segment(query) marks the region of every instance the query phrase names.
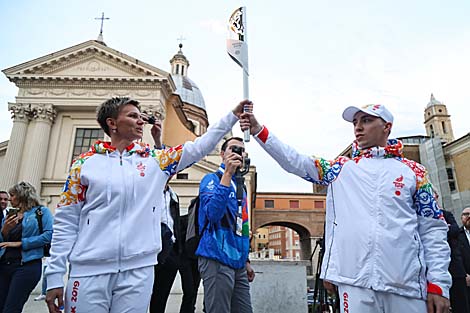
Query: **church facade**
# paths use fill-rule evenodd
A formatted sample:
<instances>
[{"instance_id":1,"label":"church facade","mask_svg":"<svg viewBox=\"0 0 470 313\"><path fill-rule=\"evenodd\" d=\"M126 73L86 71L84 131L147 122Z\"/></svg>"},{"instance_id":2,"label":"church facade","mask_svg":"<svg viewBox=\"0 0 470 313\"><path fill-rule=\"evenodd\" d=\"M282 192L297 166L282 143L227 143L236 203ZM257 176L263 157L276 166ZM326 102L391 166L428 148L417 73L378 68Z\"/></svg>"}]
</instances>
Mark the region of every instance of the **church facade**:
<instances>
[{"instance_id":1,"label":"church facade","mask_svg":"<svg viewBox=\"0 0 470 313\"><path fill-rule=\"evenodd\" d=\"M6 190L18 181L29 181L37 188L44 203L51 208L55 208L72 161L81 153L87 151L93 142L99 139L109 140L96 121L96 107L107 99L117 96L130 97L139 101L143 112L159 117L163 122L163 143L168 146L174 146L196 138L205 132L209 125L203 96L196 84L187 77L189 62L180 49L171 60L171 73L155 67L109 47L102 40L90 40L79 44L6 69L2 71L19 89L16 101L8 104L13 122L10 140L0 143L0 167L3 173L0 177L0 190ZM182 208L187 207L191 198L197 195L199 182L205 174L216 170L220 162L220 145L213 153L172 179L171 184L180 197ZM254 189L255 169L253 166L246 179L250 202ZM150 126L146 125L142 141L154 144L150 134Z\"/></svg>"}]
</instances>

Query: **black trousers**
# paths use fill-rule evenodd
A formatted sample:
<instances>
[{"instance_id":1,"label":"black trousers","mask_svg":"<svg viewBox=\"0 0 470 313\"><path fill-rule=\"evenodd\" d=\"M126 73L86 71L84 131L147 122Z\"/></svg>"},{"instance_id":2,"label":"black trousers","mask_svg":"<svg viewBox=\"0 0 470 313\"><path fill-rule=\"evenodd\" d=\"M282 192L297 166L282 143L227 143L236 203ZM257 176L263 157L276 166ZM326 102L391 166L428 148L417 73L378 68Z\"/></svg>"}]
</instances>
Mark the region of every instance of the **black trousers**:
<instances>
[{"instance_id":1,"label":"black trousers","mask_svg":"<svg viewBox=\"0 0 470 313\"><path fill-rule=\"evenodd\" d=\"M159 264L155 266L155 277L150 305L150 313L164 313L169 295L178 270L181 277L181 283L183 291L183 297L179 313L194 313L198 289L200 282L200 276L197 265L197 260L188 258L184 253L179 256L176 245L172 249L164 264Z\"/></svg>"},{"instance_id":2,"label":"black trousers","mask_svg":"<svg viewBox=\"0 0 470 313\"><path fill-rule=\"evenodd\" d=\"M23 264L19 261L15 262L0 262L0 313L21 313L26 302L30 294L39 281L41 276L42 268L41 259L37 259Z\"/></svg>"}]
</instances>

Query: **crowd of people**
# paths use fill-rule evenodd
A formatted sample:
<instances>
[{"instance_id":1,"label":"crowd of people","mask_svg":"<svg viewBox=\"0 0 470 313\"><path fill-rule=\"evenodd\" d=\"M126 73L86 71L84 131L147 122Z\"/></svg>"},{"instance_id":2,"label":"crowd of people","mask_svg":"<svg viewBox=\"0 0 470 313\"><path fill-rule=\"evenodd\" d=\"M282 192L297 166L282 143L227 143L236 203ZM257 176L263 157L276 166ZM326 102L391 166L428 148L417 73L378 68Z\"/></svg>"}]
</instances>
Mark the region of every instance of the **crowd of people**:
<instances>
[{"instance_id":1,"label":"crowd of people","mask_svg":"<svg viewBox=\"0 0 470 313\"><path fill-rule=\"evenodd\" d=\"M355 138L352 157L341 157L331 160L304 155L283 142L256 119L251 101L243 100L198 138L173 147L165 147L161 140L162 126L160 120L152 121L153 146L140 142L149 116L141 113L138 101L128 98L111 98L97 108L97 120L110 142L99 141L73 162L54 215L42 205L33 185L23 181L0 193L2 219L0 239L0 313L20 312L42 274L42 257L50 255L44 267L45 298L49 312L140 312L163 313L177 272L181 275L183 294L180 313L194 313L200 279L204 288L204 311L208 313L252 313L249 283L256 277L249 259L250 238L246 190L238 178L246 155L243 139L234 136L224 141L220 154L222 161L217 171L206 175L200 182L198 221L200 241L194 256L188 254L185 248L188 210L180 207L178 195L168 185L172 176L209 154L238 121L242 131L248 130L264 150L285 170L313 183L328 186L325 230L325 249L321 272L325 288L338 293L342 312L384 312L448 313L451 306L453 313L470 313L470 207L463 210L460 228L452 214L438 207L438 196L421 164L407 159L402 155L402 142L389 138L394 121L392 113L383 105L345 108L342 118L353 125Z\"/></svg>"}]
</instances>

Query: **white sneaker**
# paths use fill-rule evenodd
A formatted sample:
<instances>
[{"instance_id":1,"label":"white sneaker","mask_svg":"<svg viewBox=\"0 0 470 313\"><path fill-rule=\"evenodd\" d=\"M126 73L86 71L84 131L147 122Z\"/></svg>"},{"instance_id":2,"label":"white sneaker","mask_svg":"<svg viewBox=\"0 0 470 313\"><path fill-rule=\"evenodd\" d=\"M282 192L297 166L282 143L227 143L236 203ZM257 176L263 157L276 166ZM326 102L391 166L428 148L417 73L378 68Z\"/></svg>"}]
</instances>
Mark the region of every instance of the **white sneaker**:
<instances>
[{"instance_id":1,"label":"white sneaker","mask_svg":"<svg viewBox=\"0 0 470 313\"><path fill-rule=\"evenodd\" d=\"M46 299L46 296L41 294L41 295L38 296L34 298L34 301L41 301Z\"/></svg>"}]
</instances>

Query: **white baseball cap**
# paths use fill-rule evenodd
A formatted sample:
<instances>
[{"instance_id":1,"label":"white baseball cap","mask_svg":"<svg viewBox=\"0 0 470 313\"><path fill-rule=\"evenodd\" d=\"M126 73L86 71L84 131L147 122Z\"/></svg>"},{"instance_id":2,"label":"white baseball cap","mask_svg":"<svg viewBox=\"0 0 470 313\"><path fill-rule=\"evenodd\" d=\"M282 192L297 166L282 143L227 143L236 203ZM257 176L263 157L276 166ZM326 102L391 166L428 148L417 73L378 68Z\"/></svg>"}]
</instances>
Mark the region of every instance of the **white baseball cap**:
<instances>
[{"instance_id":1,"label":"white baseball cap","mask_svg":"<svg viewBox=\"0 0 470 313\"><path fill-rule=\"evenodd\" d=\"M345 109L342 115L343 119L349 122L353 122L354 116L357 112L361 111L367 114L378 117L382 118L386 122L393 123L393 116L389 110L383 105L379 104L370 104L362 107L361 108L353 106L350 106Z\"/></svg>"}]
</instances>

